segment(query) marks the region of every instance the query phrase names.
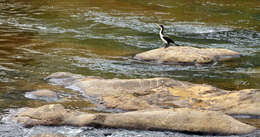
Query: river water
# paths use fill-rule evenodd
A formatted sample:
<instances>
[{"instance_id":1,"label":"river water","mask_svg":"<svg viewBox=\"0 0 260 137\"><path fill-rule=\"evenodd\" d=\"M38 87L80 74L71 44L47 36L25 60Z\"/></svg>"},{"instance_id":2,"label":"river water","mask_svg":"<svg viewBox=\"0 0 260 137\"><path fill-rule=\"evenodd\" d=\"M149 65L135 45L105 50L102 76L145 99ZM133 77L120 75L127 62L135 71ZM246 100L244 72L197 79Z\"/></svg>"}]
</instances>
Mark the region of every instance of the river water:
<instances>
[{"instance_id":1,"label":"river water","mask_svg":"<svg viewBox=\"0 0 260 137\"><path fill-rule=\"evenodd\" d=\"M136 78L167 77L195 83L204 83L228 90L237 90L249 88L260 88L260 5L259 0L252 0L248 1L242 0L163 0L140 0L136 1L130 0L75 0L70 2L65 0L0 0L0 113L5 114L11 109L26 107L35 107L48 103L41 101L27 99L23 96L28 91L45 88L60 91L60 95L68 100L62 103L68 108L79 109L85 111L92 107L91 103L81 98L79 93L60 87L47 84L43 78L54 72L63 71L87 75L100 76L106 78ZM233 50L243 54L242 58L227 62L199 66L165 65L139 61L133 59L134 54L163 46L159 38L158 29L155 23L164 24L167 32L178 44L197 47L224 48Z\"/></svg>"}]
</instances>

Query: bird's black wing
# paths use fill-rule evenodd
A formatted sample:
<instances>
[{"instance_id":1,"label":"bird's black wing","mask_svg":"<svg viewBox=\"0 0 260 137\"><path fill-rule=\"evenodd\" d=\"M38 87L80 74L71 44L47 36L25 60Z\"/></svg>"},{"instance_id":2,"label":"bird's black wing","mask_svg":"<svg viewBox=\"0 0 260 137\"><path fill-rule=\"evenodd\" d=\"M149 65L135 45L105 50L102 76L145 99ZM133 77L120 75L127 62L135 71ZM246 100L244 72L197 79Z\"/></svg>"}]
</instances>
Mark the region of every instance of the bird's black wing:
<instances>
[{"instance_id":1,"label":"bird's black wing","mask_svg":"<svg viewBox=\"0 0 260 137\"><path fill-rule=\"evenodd\" d=\"M169 43L172 43L177 46L180 46L177 44L170 38L166 35L162 37Z\"/></svg>"},{"instance_id":2,"label":"bird's black wing","mask_svg":"<svg viewBox=\"0 0 260 137\"><path fill-rule=\"evenodd\" d=\"M163 40L164 39L169 43L174 43L174 41L168 37L167 36L163 36Z\"/></svg>"}]
</instances>

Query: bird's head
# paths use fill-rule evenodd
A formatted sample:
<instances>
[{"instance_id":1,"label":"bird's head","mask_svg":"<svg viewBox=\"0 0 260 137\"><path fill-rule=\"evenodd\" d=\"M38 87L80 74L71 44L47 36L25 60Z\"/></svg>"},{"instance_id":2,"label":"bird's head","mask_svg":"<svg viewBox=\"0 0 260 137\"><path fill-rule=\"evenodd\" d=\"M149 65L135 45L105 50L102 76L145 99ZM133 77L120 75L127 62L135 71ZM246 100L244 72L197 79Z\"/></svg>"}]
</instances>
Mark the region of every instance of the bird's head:
<instances>
[{"instance_id":1,"label":"bird's head","mask_svg":"<svg viewBox=\"0 0 260 137\"><path fill-rule=\"evenodd\" d=\"M164 29L164 26L160 24L156 24L159 28Z\"/></svg>"}]
</instances>

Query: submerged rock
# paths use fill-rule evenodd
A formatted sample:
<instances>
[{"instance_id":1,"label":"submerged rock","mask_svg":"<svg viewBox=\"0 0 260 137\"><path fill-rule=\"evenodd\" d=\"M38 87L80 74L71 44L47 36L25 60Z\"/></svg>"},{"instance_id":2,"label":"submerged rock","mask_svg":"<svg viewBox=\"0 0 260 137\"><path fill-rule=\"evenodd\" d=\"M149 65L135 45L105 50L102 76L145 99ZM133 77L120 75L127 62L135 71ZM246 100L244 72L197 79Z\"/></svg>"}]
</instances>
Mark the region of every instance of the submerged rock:
<instances>
[{"instance_id":1,"label":"submerged rock","mask_svg":"<svg viewBox=\"0 0 260 137\"><path fill-rule=\"evenodd\" d=\"M233 58L237 58L240 57L240 54L236 52L227 49L207 48L199 48L184 46L170 46L172 47L164 48L160 48L152 50L137 54L134 58L149 61L155 61L165 63L200 63L198 64L210 63L216 61L220 61L229 60Z\"/></svg>"},{"instance_id":2,"label":"submerged rock","mask_svg":"<svg viewBox=\"0 0 260 137\"><path fill-rule=\"evenodd\" d=\"M237 114L260 115L260 90L254 89L248 89L237 91L227 91L204 84L191 84L193 83L179 81L167 78L136 79L105 79L93 77L87 77L75 79L69 83L65 82L61 83L62 79L69 79L74 75L70 73L62 72L63 77L56 77L56 75L60 75L61 71L48 76L48 80L54 84L59 84L73 89L80 90L85 96L98 98L95 103L104 105L108 108L127 110L140 110L147 109L170 108L188 108L221 111L230 114Z\"/></svg>"},{"instance_id":3,"label":"submerged rock","mask_svg":"<svg viewBox=\"0 0 260 137\"><path fill-rule=\"evenodd\" d=\"M246 124L240 122L225 114L220 112L208 111L197 110L184 108L172 109L161 109L153 110L137 111L122 113L111 114L107 113L92 114L64 109L63 105L57 104L47 105L37 108L28 108L24 111L17 114L17 115L14 119L28 127L39 125L60 125L83 126L100 126L118 128L136 129L151 130L155 130L183 131L194 132L206 133L229 134L244 134L252 132L256 130L256 128Z\"/></svg>"},{"instance_id":4,"label":"submerged rock","mask_svg":"<svg viewBox=\"0 0 260 137\"><path fill-rule=\"evenodd\" d=\"M38 90L30 92L27 92L25 95L26 98L41 100L47 101L50 102L57 101L58 99L57 93L53 91L45 89L41 89L43 90Z\"/></svg>"}]
</instances>

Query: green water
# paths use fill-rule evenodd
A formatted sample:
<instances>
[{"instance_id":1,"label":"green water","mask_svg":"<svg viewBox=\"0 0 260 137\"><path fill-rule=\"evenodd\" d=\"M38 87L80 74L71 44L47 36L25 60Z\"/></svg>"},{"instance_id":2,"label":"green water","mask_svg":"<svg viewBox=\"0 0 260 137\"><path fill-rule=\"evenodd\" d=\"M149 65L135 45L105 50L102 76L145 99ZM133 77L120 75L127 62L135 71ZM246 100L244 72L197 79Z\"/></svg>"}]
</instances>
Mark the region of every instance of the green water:
<instances>
[{"instance_id":1,"label":"green water","mask_svg":"<svg viewBox=\"0 0 260 137\"><path fill-rule=\"evenodd\" d=\"M42 79L54 72L64 71L86 75L100 76L106 78L136 78L167 77L195 83L204 83L228 90L236 90L250 88L260 88L260 13L259 0L252 0L248 1L242 0L163 0L140 0L136 1L130 0L75 0L70 2L63 0L45 0L40 1L32 0L23 0L9 1L1 0L0 5L0 110L3 114L11 108L32 107L47 104L46 102L26 99L23 93L33 90L46 88L55 90L67 100L62 103L70 108L86 110L94 106L87 101L81 99L81 94L61 87L50 85ZM162 46L155 23L165 24L166 31L178 44L197 47L226 48L239 52L244 56L240 59L216 64L197 67L192 66L155 64L134 60L133 56L137 53Z\"/></svg>"}]
</instances>

